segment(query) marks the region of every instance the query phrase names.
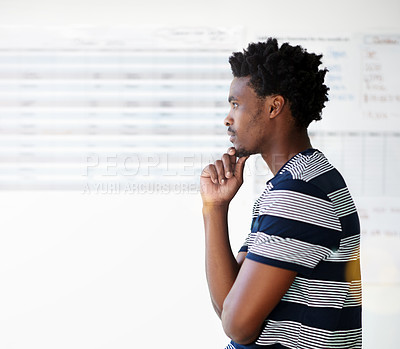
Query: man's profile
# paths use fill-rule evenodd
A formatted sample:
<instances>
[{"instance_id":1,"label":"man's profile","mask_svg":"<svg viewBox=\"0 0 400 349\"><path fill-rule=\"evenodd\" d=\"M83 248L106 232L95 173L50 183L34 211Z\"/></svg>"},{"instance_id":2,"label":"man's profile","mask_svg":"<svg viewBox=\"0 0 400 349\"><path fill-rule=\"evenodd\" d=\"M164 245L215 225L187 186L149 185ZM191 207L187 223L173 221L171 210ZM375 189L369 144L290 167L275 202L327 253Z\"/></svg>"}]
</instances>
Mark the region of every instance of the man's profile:
<instances>
[{"instance_id":1,"label":"man's profile","mask_svg":"<svg viewBox=\"0 0 400 349\"><path fill-rule=\"evenodd\" d=\"M343 178L320 151L312 147L307 131L309 124L315 120L320 120L329 89L323 82L327 69L319 69L322 56L307 52L301 47L284 44L279 47L276 39L269 38L266 42L252 43L242 52L233 53L229 60L234 77L229 92L230 110L224 121L233 146L220 159L204 168L200 179L206 242L206 274L213 306L221 320L224 331L232 340L226 348L324 348L361 348L361 284L359 255L360 233L358 214ZM254 205L251 230L237 256L233 254L230 244L227 219L229 204L243 183L243 172L246 160L251 154L261 154L274 176L266 184L265 189Z\"/></svg>"}]
</instances>

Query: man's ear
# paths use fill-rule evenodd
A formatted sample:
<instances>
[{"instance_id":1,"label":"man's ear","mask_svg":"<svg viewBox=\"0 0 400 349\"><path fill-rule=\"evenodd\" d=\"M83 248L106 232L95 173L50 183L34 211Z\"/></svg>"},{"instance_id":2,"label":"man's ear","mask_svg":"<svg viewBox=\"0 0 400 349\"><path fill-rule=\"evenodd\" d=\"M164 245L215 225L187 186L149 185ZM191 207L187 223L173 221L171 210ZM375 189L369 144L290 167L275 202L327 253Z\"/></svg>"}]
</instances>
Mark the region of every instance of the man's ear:
<instances>
[{"instance_id":1,"label":"man's ear","mask_svg":"<svg viewBox=\"0 0 400 349\"><path fill-rule=\"evenodd\" d=\"M276 95L270 97L268 105L268 110L270 117L270 119L274 118L279 115L282 111L285 104L285 99L280 95Z\"/></svg>"}]
</instances>

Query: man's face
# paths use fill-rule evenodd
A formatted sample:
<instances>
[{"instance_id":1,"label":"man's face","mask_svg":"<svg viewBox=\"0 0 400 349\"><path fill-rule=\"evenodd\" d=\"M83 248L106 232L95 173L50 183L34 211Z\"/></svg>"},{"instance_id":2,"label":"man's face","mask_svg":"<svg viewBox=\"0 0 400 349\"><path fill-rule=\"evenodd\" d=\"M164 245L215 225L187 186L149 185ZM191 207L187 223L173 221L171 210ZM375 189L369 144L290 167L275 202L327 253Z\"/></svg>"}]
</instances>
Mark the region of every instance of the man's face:
<instances>
[{"instance_id":1,"label":"man's face","mask_svg":"<svg viewBox=\"0 0 400 349\"><path fill-rule=\"evenodd\" d=\"M264 100L260 99L252 87L248 85L250 77L242 77L240 78L234 78L231 84L229 96L228 100L230 104L230 111L224 121L225 126L228 126L228 133L231 137L230 140L233 144L236 150L236 156L241 157L262 152L261 148L265 134L265 127L266 113Z\"/></svg>"}]
</instances>

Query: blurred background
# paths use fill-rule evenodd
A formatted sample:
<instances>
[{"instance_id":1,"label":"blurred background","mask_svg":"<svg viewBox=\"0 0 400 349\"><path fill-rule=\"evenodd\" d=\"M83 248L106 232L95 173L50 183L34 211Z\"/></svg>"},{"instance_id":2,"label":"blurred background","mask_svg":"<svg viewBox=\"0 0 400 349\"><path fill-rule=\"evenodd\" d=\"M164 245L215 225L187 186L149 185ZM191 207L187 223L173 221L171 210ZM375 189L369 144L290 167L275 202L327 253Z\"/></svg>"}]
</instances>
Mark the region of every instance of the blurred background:
<instances>
[{"instance_id":1,"label":"blurred background","mask_svg":"<svg viewBox=\"0 0 400 349\"><path fill-rule=\"evenodd\" d=\"M223 122L229 107L227 100L231 75L228 58L233 51L242 50L248 43L272 36L283 42L302 45L310 52L324 54L323 63L329 70L325 81L330 88L330 100L323 112L323 120L310 126L311 140L343 174L358 207L362 228L363 318L364 348L398 348L395 334L400 324L400 229L398 224L400 213L400 78L398 68L400 57L400 3L394 0L370 1L238 1L232 0L192 2L182 1L43 1L0 0L0 208L2 213L0 239L0 348L188 348L224 348L228 342L210 303L204 270L204 241L198 178L202 168L219 157L230 145ZM249 232L252 204L271 175L260 157L254 156L246 164L245 183L231 205L229 220L232 248L237 251Z\"/></svg>"}]
</instances>

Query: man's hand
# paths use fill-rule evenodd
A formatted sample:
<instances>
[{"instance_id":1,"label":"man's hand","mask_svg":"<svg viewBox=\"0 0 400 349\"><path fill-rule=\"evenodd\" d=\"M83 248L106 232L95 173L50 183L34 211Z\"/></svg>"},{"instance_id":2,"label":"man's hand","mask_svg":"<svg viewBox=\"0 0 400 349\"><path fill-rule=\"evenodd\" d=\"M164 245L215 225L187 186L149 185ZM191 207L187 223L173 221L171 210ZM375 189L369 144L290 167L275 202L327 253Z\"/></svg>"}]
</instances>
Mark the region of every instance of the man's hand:
<instances>
[{"instance_id":1,"label":"man's hand","mask_svg":"<svg viewBox=\"0 0 400 349\"><path fill-rule=\"evenodd\" d=\"M217 160L214 164L210 164L203 169L200 179L200 183L201 193L204 205L228 205L237 192L243 182L243 173L245 162L248 157L243 157L236 160L235 152L235 148L231 147L222 157L221 160Z\"/></svg>"}]
</instances>

